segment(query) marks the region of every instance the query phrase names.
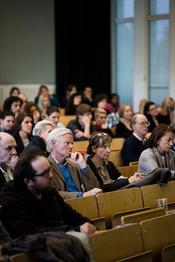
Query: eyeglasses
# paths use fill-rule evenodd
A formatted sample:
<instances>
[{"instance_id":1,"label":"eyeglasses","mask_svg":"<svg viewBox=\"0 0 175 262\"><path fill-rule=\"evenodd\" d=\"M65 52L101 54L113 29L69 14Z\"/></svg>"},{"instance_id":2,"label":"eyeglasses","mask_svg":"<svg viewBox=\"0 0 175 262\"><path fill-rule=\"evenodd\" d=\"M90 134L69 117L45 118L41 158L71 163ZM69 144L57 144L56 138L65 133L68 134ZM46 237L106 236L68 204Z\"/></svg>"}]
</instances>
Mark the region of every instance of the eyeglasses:
<instances>
[{"instance_id":1,"label":"eyeglasses","mask_svg":"<svg viewBox=\"0 0 175 262\"><path fill-rule=\"evenodd\" d=\"M48 177L50 173L51 169L51 167L48 168L48 169L39 174L36 174L32 176L34 177Z\"/></svg>"},{"instance_id":2,"label":"eyeglasses","mask_svg":"<svg viewBox=\"0 0 175 262\"><path fill-rule=\"evenodd\" d=\"M149 126L150 126L150 122L148 121L143 121L142 122L138 122L134 123L142 126L146 126L144 125Z\"/></svg>"}]
</instances>

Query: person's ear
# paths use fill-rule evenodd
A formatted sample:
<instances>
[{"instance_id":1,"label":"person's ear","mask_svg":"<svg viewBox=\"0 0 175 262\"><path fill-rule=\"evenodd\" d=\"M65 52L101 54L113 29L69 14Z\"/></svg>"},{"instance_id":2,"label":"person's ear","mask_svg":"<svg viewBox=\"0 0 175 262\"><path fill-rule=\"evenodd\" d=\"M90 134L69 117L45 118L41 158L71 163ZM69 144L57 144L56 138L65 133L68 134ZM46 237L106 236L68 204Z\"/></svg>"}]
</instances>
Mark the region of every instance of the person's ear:
<instances>
[{"instance_id":1,"label":"person's ear","mask_svg":"<svg viewBox=\"0 0 175 262\"><path fill-rule=\"evenodd\" d=\"M92 146L92 151L95 155L96 151L96 147L94 146Z\"/></svg>"},{"instance_id":2,"label":"person's ear","mask_svg":"<svg viewBox=\"0 0 175 262\"><path fill-rule=\"evenodd\" d=\"M26 185L27 187L31 182L32 181L33 183L35 178L33 177L30 178L24 178L24 182Z\"/></svg>"}]
</instances>

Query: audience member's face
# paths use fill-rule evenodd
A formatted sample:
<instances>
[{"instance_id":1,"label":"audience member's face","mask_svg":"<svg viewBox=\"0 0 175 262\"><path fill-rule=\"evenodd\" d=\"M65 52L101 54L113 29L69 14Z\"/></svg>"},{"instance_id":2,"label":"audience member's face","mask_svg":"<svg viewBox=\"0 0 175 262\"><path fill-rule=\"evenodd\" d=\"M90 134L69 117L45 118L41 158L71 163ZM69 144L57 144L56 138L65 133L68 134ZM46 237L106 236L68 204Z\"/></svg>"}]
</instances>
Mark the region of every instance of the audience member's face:
<instances>
[{"instance_id":1,"label":"audience member's face","mask_svg":"<svg viewBox=\"0 0 175 262\"><path fill-rule=\"evenodd\" d=\"M104 124L106 123L107 114L104 112L103 114L102 111L99 115L98 119L99 121L99 123Z\"/></svg>"},{"instance_id":2,"label":"audience member's face","mask_svg":"<svg viewBox=\"0 0 175 262\"><path fill-rule=\"evenodd\" d=\"M62 136L54 145L54 154L56 158L58 156L59 159L57 160L61 159L64 159L70 156L71 152L72 152L73 144L73 136L70 134L66 134Z\"/></svg>"},{"instance_id":3,"label":"audience member's face","mask_svg":"<svg viewBox=\"0 0 175 262\"><path fill-rule=\"evenodd\" d=\"M4 163L8 165L8 164L11 160L13 157L17 155L16 150L16 142L15 140L11 135L7 134L6 135L5 134L0 142L0 163Z\"/></svg>"},{"instance_id":4,"label":"audience member's face","mask_svg":"<svg viewBox=\"0 0 175 262\"><path fill-rule=\"evenodd\" d=\"M58 124L59 120L59 116L60 116L59 112L55 112L51 113L48 117L48 120L52 122L55 126Z\"/></svg>"},{"instance_id":5,"label":"audience member's face","mask_svg":"<svg viewBox=\"0 0 175 262\"><path fill-rule=\"evenodd\" d=\"M16 116L20 113L21 107L22 106L20 102L21 101L16 101L18 102L13 102L11 105L11 112Z\"/></svg>"},{"instance_id":6,"label":"audience member's face","mask_svg":"<svg viewBox=\"0 0 175 262\"><path fill-rule=\"evenodd\" d=\"M51 125L46 125L43 129L40 135L40 137L42 137L45 141L47 137L47 135L55 128Z\"/></svg>"},{"instance_id":7,"label":"audience member's face","mask_svg":"<svg viewBox=\"0 0 175 262\"><path fill-rule=\"evenodd\" d=\"M136 119L135 124L132 125L132 127L134 131L139 137L144 138L148 132L148 128L149 124L150 124L145 116L141 114L139 114Z\"/></svg>"},{"instance_id":8,"label":"audience member's face","mask_svg":"<svg viewBox=\"0 0 175 262\"><path fill-rule=\"evenodd\" d=\"M51 180L53 176L50 170L50 166L48 161L45 157L41 156L37 156L39 157L31 163L31 164L33 168L36 172L36 174L33 181L30 180L27 184L29 190L34 193L37 194L39 194L47 190L49 187L51 183Z\"/></svg>"},{"instance_id":9,"label":"audience member's face","mask_svg":"<svg viewBox=\"0 0 175 262\"><path fill-rule=\"evenodd\" d=\"M92 88L90 87L86 87L84 91L84 96L88 98L92 98L92 93L93 95Z\"/></svg>"},{"instance_id":10,"label":"audience member's face","mask_svg":"<svg viewBox=\"0 0 175 262\"><path fill-rule=\"evenodd\" d=\"M152 116L157 116L159 112L158 109L157 105L155 104L151 105L150 104L149 111L148 113Z\"/></svg>"},{"instance_id":11,"label":"audience member's face","mask_svg":"<svg viewBox=\"0 0 175 262\"><path fill-rule=\"evenodd\" d=\"M3 119L1 121L1 126L3 129L4 130L9 130L13 128L14 122L15 120L13 115L8 115L10 116L7 116Z\"/></svg>"},{"instance_id":12,"label":"audience member's face","mask_svg":"<svg viewBox=\"0 0 175 262\"><path fill-rule=\"evenodd\" d=\"M20 95L20 91L17 89L16 89L12 92L11 96L19 96Z\"/></svg>"},{"instance_id":13,"label":"audience member's face","mask_svg":"<svg viewBox=\"0 0 175 262\"><path fill-rule=\"evenodd\" d=\"M111 149L110 151L110 147L111 143L109 142L107 143L102 147L99 147L94 149L95 155L97 157L102 160L107 160L109 156Z\"/></svg>"},{"instance_id":14,"label":"audience member's face","mask_svg":"<svg viewBox=\"0 0 175 262\"><path fill-rule=\"evenodd\" d=\"M126 105L123 113L123 118L130 121L131 120L133 115L133 111L131 107L128 105Z\"/></svg>"},{"instance_id":15,"label":"audience member's face","mask_svg":"<svg viewBox=\"0 0 175 262\"><path fill-rule=\"evenodd\" d=\"M166 132L164 136L162 136L158 142L158 144L157 148L160 153L165 153L169 151L172 147L173 146L174 134L171 132Z\"/></svg>"},{"instance_id":16,"label":"audience member's face","mask_svg":"<svg viewBox=\"0 0 175 262\"><path fill-rule=\"evenodd\" d=\"M119 101L117 96L113 96L111 100L112 105L115 105L113 106L118 105Z\"/></svg>"},{"instance_id":17,"label":"audience member's face","mask_svg":"<svg viewBox=\"0 0 175 262\"><path fill-rule=\"evenodd\" d=\"M41 90L40 95L45 96L49 96L50 94L49 95L49 90L45 87L44 86Z\"/></svg>"},{"instance_id":18,"label":"audience member's face","mask_svg":"<svg viewBox=\"0 0 175 262\"><path fill-rule=\"evenodd\" d=\"M21 129L24 133L31 134L32 130L33 122L31 117L27 116L25 117L24 118L24 119L21 124Z\"/></svg>"},{"instance_id":19,"label":"audience member's face","mask_svg":"<svg viewBox=\"0 0 175 262\"><path fill-rule=\"evenodd\" d=\"M98 108L105 109L107 102L107 100L106 99L102 99L98 104Z\"/></svg>"},{"instance_id":20,"label":"audience member's face","mask_svg":"<svg viewBox=\"0 0 175 262\"><path fill-rule=\"evenodd\" d=\"M49 97L42 97L42 101L41 101L43 108L48 108L50 106L50 102Z\"/></svg>"},{"instance_id":21,"label":"audience member's face","mask_svg":"<svg viewBox=\"0 0 175 262\"><path fill-rule=\"evenodd\" d=\"M81 96L82 95L78 95L74 97L73 104L75 105L79 105L80 104L82 99Z\"/></svg>"}]
</instances>

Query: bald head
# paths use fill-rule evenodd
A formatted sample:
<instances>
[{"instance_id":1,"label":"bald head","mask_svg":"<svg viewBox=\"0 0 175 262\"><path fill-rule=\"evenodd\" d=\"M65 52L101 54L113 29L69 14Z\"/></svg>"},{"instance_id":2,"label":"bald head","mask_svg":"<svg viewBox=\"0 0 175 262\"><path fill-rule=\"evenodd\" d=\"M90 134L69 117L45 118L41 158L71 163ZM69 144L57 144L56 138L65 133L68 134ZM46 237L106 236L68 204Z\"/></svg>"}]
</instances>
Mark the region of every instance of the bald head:
<instances>
[{"instance_id":1,"label":"bald head","mask_svg":"<svg viewBox=\"0 0 175 262\"><path fill-rule=\"evenodd\" d=\"M8 165L9 161L10 162L13 157L17 155L16 150L16 142L14 138L9 134L4 132L0 132L0 164L6 164Z\"/></svg>"},{"instance_id":2,"label":"bald head","mask_svg":"<svg viewBox=\"0 0 175 262\"><path fill-rule=\"evenodd\" d=\"M131 124L132 128L135 134L139 136L140 138L144 139L147 133L148 133L148 129L149 123L145 115L141 114L136 114L132 117Z\"/></svg>"}]
</instances>

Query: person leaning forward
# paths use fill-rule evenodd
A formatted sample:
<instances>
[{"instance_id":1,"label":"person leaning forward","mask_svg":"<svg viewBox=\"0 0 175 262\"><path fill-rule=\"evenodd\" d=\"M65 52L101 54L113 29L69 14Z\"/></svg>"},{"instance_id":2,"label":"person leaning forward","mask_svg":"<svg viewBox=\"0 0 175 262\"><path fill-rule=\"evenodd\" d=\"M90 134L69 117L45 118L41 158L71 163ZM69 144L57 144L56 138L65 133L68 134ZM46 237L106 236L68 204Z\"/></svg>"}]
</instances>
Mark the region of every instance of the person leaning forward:
<instances>
[{"instance_id":1,"label":"person leaning forward","mask_svg":"<svg viewBox=\"0 0 175 262\"><path fill-rule=\"evenodd\" d=\"M55 129L51 131L47 137L47 147L50 154L48 159L50 163L53 176L53 184L64 199L68 198L72 198L88 196L93 196L103 191L98 187L100 186L98 181L90 169L87 165L81 153L77 152L72 154L73 142L73 137L72 133L69 129L65 128L58 128L60 129Z\"/></svg>"},{"instance_id":2,"label":"person leaning forward","mask_svg":"<svg viewBox=\"0 0 175 262\"><path fill-rule=\"evenodd\" d=\"M51 181L53 176L50 170L50 166L48 160L41 153L33 151L31 155L31 151L22 154L15 167L14 174L14 180L6 184L1 194L0 204L2 205L2 220L7 230L10 234L12 238L16 238L25 235L50 231L61 231L66 232L72 230L82 232L88 234L94 233L96 229L95 227L88 218L84 217L71 208L68 204L67 205L55 189L51 187Z\"/></svg>"}]
</instances>

